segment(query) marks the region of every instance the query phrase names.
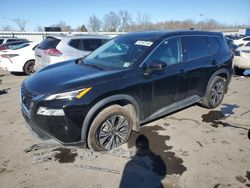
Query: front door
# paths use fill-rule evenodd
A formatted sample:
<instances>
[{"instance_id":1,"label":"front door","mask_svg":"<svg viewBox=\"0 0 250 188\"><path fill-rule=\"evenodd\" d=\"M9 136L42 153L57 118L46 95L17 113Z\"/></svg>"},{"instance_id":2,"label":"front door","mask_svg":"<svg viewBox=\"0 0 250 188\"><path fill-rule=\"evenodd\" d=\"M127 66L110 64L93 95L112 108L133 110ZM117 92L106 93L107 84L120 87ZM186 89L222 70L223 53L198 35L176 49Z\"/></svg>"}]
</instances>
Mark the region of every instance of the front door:
<instances>
[{"instance_id":1,"label":"front door","mask_svg":"<svg viewBox=\"0 0 250 188\"><path fill-rule=\"evenodd\" d=\"M180 38L174 38L168 39L161 43L152 53L146 60L146 66L149 67L151 63L158 62L164 62L168 65L163 70L159 71L155 71L148 75L143 75L142 84L142 97L151 101L147 101L147 104L151 104L150 105L150 116L159 110L172 104L184 98L185 98L186 86L185 88L186 82L186 71L185 64L182 60L182 46Z\"/></svg>"}]
</instances>

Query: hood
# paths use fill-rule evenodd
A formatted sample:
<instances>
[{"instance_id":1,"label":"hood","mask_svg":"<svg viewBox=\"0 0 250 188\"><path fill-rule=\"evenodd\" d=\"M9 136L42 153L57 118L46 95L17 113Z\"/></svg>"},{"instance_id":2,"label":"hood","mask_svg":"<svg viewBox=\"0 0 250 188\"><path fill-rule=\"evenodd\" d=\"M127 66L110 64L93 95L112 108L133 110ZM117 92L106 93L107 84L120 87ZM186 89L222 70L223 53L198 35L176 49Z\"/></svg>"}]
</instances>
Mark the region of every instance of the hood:
<instances>
[{"instance_id":1,"label":"hood","mask_svg":"<svg viewBox=\"0 0 250 188\"><path fill-rule=\"evenodd\" d=\"M59 92L76 89L77 88L83 88L87 86L93 87L95 85L101 82L106 82L120 77L124 74L125 70L100 70L96 68L82 65L80 64L76 64L74 60L70 61L63 62L48 66L34 74L28 77L24 82L24 86L30 91L37 95L41 95L46 94L53 92Z\"/></svg>"}]
</instances>

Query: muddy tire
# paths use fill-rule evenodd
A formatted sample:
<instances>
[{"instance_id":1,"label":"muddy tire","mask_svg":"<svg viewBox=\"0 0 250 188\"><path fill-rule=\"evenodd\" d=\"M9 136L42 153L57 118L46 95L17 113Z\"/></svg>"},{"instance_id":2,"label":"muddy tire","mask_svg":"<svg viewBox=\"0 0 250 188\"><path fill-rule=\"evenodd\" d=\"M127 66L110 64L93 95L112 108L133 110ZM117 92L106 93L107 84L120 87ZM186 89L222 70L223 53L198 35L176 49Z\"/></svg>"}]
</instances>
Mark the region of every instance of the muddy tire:
<instances>
[{"instance_id":1,"label":"muddy tire","mask_svg":"<svg viewBox=\"0 0 250 188\"><path fill-rule=\"evenodd\" d=\"M224 97L226 89L226 79L219 76L216 76L212 81L210 85L208 87L206 94L201 103L203 107L209 108L210 109L215 108L220 105Z\"/></svg>"},{"instance_id":2,"label":"muddy tire","mask_svg":"<svg viewBox=\"0 0 250 188\"><path fill-rule=\"evenodd\" d=\"M234 70L236 75L243 75L243 74L245 70L243 69L235 68Z\"/></svg>"},{"instance_id":3,"label":"muddy tire","mask_svg":"<svg viewBox=\"0 0 250 188\"><path fill-rule=\"evenodd\" d=\"M124 108L118 105L113 105L104 109L96 116L91 125L89 130L88 135L87 143L89 148L94 150L97 151L105 151L110 150L126 142L128 139L130 135L132 130L133 120L131 114Z\"/></svg>"},{"instance_id":4,"label":"muddy tire","mask_svg":"<svg viewBox=\"0 0 250 188\"><path fill-rule=\"evenodd\" d=\"M35 72L34 68L35 62L35 60L31 60L27 62L26 62L23 68L23 70L26 75L30 75L34 73Z\"/></svg>"}]
</instances>

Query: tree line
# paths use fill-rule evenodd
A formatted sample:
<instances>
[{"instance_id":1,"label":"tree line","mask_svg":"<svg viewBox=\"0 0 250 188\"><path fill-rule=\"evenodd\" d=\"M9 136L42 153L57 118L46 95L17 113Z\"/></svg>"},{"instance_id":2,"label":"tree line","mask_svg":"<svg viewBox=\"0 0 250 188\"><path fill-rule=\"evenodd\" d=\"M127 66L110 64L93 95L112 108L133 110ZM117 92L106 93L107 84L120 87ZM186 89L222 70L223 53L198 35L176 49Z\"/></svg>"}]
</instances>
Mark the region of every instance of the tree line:
<instances>
[{"instance_id":1,"label":"tree line","mask_svg":"<svg viewBox=\"0 0 250 188\"><path fill-rule=\"evenodd\" d=\"M120 10L116 12L111 11L106 14L101 18L99 18L94 14L89 17L87 24L83 24L75 28L63 21L56 24L49 25L49 27L60 27L62 31L68 32L75 31L85 32L90 31L95 32L99 32L103 31L108 32L122 32L143 31L147 30L178 29L189 29L191 28L205 30L221 29L232 28L239 28L248 26L246 25L240 25L238 24L232 25L221 23L213 19L202 19L198 21L192 19L180 20L182 21L176 20L168 20L160 22L153 23L150 15L143 13L145 14L138 13L134 16L126 10ZM25 31L26 26L28 21L20 18L16 18L18 19L13 19L14 22L18 27L20 31ZM12 26L4 26L1 30L13 30ZM40 26L37 26L36 31L44 31L44 27Z\"/></svg>"}]
</instances>

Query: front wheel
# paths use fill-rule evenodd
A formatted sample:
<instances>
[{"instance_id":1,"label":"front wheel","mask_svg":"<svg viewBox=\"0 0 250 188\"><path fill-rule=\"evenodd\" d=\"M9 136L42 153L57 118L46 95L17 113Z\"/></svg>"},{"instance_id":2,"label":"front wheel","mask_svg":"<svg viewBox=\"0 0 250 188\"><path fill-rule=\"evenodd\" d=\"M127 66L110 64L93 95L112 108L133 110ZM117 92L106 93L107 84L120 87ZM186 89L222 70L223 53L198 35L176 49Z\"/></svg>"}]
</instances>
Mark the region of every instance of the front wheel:
<instances>
[{"instance_id":1,"label":"front wheel","mask_svg":"<svg viewBox=\"0 0 250 188\"><path fill-rule=\"evenodd\" d=\"M219 76L217 76L212 80L211 84L207 87L209 87L204 98L203 97L202 105L207 108L211 109L212 108L216 108L222 101L223 100L226 89L226 79Z\"/></svg>"},{"instance_id":2,"label":"front wheel","mask_svg":"<svg viewBox=\"0 0 250 188\"><path fill-rule=\"evenodd\" d=\"M133 120L131 115L127 110L122 107L118 105L113 105L106 108L99 113L93 121L90 127L90 129L88 135L88 142L87 140L88 147L96 151L105 151L110 150L119 146L127 141L131 133L132 129Z\"/></svg>"}]
</instances>

